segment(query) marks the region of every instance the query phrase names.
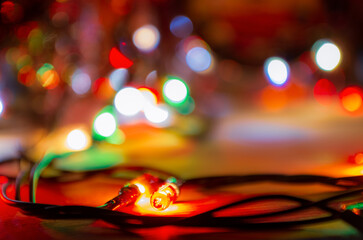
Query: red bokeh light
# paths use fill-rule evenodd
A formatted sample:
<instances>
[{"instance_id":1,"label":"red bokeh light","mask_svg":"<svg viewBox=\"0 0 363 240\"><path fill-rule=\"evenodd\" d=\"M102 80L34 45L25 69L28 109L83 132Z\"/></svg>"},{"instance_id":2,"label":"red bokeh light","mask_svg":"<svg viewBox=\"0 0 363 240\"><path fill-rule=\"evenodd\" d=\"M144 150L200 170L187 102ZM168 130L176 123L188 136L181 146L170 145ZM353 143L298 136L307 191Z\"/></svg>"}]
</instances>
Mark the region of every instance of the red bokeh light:
<instances>
[{"instance_id":1,"label":"red bokeh light","mask_svg":"<svg viewBox=\"0 0 363 240\"><path fill-rule=\"evenodd\" d=\"M332 82L327 79L320 79L315 85L313 91L314 96L317 101L318 102L323 105L327 105L331 103L332 103L332 101L337 94L337 91L335 86Z\"/></svg>"},{"instance_id":2,"label":"red bokeh light","mask_svg":"<svg viewBox=\"0 0 363 240\"><path fill-rule=\"evenodd\" d=\"M133 62L124 55L115 47L113 47L110 52L109 57L110 64L115 68L130 68L133 64Z\"/></svg>"}]
</instances>

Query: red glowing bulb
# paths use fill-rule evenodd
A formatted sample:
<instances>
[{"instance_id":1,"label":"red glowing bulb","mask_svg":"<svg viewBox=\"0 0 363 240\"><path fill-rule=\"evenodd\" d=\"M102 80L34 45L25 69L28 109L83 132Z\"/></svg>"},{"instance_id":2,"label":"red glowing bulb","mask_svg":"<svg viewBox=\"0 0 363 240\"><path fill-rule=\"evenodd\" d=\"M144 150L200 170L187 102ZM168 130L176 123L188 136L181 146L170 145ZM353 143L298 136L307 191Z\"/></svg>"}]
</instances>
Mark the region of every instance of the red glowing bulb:
<instances>
[{"instance_id":1,"label":"red glowing bulb","mask_svg":"<svg viewBox=\"0 0 363 240\"><path fill-rule=\"evenodd\" d=\"M110 52L109 57L110 64L115 68L130 68L133 64L133 62L119 51L116 47L113 47Z\"/></svg>"}]
</instances>

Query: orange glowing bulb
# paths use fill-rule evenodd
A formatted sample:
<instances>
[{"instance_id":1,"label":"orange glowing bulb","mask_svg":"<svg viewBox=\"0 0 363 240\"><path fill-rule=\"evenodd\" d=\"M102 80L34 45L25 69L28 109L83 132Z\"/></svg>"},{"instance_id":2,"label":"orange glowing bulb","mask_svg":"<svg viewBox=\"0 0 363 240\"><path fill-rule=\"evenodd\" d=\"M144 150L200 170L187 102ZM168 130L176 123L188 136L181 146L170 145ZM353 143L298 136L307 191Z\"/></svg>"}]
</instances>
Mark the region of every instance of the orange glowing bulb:
<instances>
[{"instance_id":1,"label":"orange glowing bulb","mask_svg":"<svg viewBox=\"0 0 363 240\"><path fill-rule=\"evenodd\" d=\"M153 207L158 210L164 210L166 209L178 198L179 194L179 190L177 186L175 184L166 182L168 183L163 184L157 191L153 193L150 199L150 202Z\"/></svg>"}]
</instances>

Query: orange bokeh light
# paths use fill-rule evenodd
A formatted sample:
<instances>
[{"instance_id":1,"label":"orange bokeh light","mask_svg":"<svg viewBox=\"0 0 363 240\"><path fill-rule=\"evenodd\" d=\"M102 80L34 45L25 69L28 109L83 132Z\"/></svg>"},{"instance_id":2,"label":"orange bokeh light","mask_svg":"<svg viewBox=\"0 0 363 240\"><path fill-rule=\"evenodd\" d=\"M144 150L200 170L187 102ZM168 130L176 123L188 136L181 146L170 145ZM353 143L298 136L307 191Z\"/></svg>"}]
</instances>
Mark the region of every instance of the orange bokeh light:
<instances>
[{"instance_id":1,"label":"orange bokeh light","mask_svg":"<svg viewBox=\"0 0 363 240\"><path fill-rule=\"evenodd\" d=\"M341 104L344 110L350 113L354 114L361 113L363 108L362 104L363 100L363 92L361 88L357 87L346 87L340 94L340 96Z\"/></svg>"},{"instance_id":2,"label":"orange bokeh light","mask_svg":"<svg viewBox=\"0 0 363 240\"><path fill-rule=\"evenodd\" d=\"M47 89L52 89L56 87L59 83L60 80L59 77L58 73L53 69L50 69L40 76L39 75L39 80L42 86Z\"/></svg>"},{"instance_id":3,"label":"orange bokeh light","mask_svg":"<svg viewBox=\"0 0 363 240\"><path fill-rule=\"evenodd\" d=\"M363 153L357 153L354 158L355 163L361 165L359 164L363 164Z\"/></svg>"}]
</instances>

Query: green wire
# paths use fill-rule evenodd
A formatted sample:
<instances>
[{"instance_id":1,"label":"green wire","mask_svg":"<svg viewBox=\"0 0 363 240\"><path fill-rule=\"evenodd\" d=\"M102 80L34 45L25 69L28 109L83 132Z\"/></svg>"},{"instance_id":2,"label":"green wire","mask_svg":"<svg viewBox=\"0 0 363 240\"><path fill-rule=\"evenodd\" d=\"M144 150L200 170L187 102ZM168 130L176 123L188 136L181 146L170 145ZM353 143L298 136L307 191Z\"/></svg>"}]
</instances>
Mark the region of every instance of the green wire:
<instances>
[{"instance_id":1,"label":"green wire","mask_svg":"<svg viewBox=\"0 0 363 240\"><path fill-rule=\"evenodd\" d=\"M68 152L59 154L51 153L53 152L50 152L46 153L42 160L35 166L35 169L33 174L32 189L32 202L35 203L36 203L36 190L40 176L43 170L51 163L53 159L67 157L74 153L75 152Z\"/></svg>"}]
</instances>

